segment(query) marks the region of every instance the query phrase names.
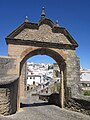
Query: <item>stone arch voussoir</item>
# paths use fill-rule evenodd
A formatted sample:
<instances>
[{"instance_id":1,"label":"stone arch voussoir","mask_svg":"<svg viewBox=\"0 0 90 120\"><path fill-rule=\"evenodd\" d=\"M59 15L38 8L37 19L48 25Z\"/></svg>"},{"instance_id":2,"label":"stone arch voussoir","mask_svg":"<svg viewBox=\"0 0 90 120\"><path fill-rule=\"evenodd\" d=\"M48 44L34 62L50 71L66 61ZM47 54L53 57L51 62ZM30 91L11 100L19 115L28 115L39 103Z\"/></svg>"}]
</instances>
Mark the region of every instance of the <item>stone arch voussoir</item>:
<instances>
[{"instance_id":1,"label":"stone arch voussoir","mask_svg":"<svg viewBox=\"0 0 90 120\"><path fill-rule=\"evenodd\" d=\"M22 52L22 54L20 56L21 62L24 60L27 55L28 55L30 56L27 58L34 56L34 54L32 54L32 53L36 51L35 55L42 54L43 55L47 55L53 58L54 57L53 53L56 53L59 57L60 55L64 62L66 58L66 57L64 53L62 53L64 52L58 49L49 48L35 47L30 47L28 48ZM30 53L31 55L29 55ZM41 52L40 53L40 51L41 51Z\"/></svg>"}]
</instances>

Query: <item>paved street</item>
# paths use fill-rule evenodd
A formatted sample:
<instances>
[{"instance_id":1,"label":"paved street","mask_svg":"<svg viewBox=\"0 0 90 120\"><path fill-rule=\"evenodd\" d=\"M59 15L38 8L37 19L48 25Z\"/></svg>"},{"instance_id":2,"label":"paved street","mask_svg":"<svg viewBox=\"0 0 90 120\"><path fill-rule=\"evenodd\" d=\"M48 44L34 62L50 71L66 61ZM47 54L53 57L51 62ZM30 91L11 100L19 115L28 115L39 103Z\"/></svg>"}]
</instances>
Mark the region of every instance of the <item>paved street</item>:
<instances>
[{"instance_id":1,"label":"paved street","mask_svg":"<svg viewBox=\"0 0 90 120\"><path fill-rule=\"evenodd\" d=\"M49 104L40 100L38 100L38 97L33 96L32 98L32 96L28 94L28 95L27 99L23 102L21 106L22 106L22 107L18 113L17 111L17 113L7 117L0 117L0 120L90 120L90 117L82 114L70 111L64 109L60 109L60 108L54 105L47 105Z\"/></svg>"}]
</instances>

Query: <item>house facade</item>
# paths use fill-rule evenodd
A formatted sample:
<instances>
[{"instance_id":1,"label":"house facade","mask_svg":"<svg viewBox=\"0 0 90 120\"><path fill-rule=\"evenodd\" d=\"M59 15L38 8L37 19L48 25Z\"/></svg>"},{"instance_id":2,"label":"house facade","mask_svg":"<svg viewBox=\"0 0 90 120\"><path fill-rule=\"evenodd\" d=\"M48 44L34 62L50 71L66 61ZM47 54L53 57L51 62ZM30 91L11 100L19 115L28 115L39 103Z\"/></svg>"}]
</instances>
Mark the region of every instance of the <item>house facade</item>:
<instances>
[{"instance_id":1,"label":"house facade","mask_svg":"<svg viewBox=\"0 0 90 120\"><path fill-rule=\"evenodd\" d=\"M27 85L34 85L39 86L37 85L41 84L41 76L39 75L28 75L27 80Z\"/></svg>"},{"instance_id":2,"label":"house facade","mask_svg":"<svg viewBox=\"0 0 90 120\"><path fill-rule=\"evenodd\" d=\"M86 90L84 91L89 90L90 92L90 69L80 69L80 74L81 72L80 79L80 84L81 90Z\"/></svg>"}]
</instances>

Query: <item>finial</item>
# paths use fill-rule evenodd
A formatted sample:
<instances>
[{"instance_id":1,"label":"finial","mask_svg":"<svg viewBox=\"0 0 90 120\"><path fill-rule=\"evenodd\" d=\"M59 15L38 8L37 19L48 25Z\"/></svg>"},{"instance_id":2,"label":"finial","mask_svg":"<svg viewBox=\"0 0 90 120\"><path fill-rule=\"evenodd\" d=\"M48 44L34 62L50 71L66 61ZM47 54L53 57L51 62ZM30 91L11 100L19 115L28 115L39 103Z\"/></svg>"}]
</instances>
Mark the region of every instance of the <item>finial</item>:
<instances>
[{"instance_id":1,"label":"finial","mask_svg":"<svg viewBox=\"0 0 90 120\"><path fill-rule=\"evenodd\" d=\"M28 17L29 16L26 16L25 21L25 22L29 22Z\"/></svg>"},{"instance_id":2,"label":"finial","mask_svg":"<svg viewBox=\"0 0 90 120\"><path fill-rule=\"evenodd\" d=\"M56 27L59 27L59 24L57 19L56 22Z\"/></svg>"},{"instance_id":3,"label":"finial","mask_svg":"<svg viewBox=\"0 0 90 120\"><path fill-rule=\"evenodd\" d=\"M42 7L42 11L41 18L45 18L45 9L46 8Z\"/></svg>"}]
</instances>

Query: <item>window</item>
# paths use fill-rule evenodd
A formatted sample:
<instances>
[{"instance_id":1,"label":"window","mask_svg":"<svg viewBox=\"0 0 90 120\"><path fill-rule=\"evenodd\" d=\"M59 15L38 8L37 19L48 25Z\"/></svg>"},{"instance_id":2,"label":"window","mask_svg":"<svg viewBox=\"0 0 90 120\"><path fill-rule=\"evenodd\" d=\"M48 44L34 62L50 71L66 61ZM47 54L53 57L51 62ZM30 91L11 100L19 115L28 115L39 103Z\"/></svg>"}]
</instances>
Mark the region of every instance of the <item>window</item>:
<instances>
[{"instance_id":1,"label":"window","mask_svg":"<svg viewBox=\"0 0 90 120\"><path fill-rule=\"evenodd\" d=\"M33 85L35 85L35 81L33 81Z\"/></svg>"}]
</instances>

